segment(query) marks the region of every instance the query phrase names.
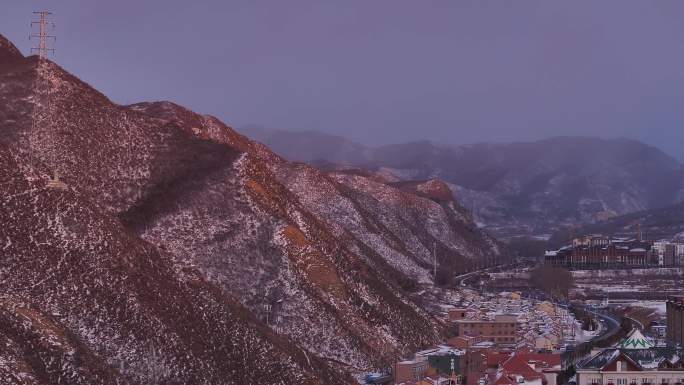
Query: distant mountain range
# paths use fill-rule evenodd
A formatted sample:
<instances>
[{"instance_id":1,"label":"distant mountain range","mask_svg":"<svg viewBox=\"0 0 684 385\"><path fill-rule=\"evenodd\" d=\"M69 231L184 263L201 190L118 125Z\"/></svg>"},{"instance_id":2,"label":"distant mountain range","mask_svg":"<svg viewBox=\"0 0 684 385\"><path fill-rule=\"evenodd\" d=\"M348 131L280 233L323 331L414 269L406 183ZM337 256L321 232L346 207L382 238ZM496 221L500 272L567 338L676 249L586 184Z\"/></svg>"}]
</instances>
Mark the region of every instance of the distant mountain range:
<instances>
[{"instance_id":1,"label":"distant mountain range","mask_svg":"<svg viewBox=\"0 0 684 385\"><path fill-rule=\"evenodd\" d=\"M476 220L502 238L517 235L537 235L550 234L564 226L591 223L634 212L663 207L680 202L684 199L684 166L657 148L630 139L605 139L581 137L559 137L533 142L507 143L486 143L466 145L438 145L428 142L419 142L373 147L367 147L340 137L313 132L293 132L247 127L242 131L253 139L266 143L277 153L287 158L329 168L363 167L396 180L439 178L447 182L463 205L472 211Z\"/></svg>"},{"instance_id":2,"label":"distant mountain range","mask_svg":"<svg viewBox=\"0 0 684 385\"><path fill-rule=\"evenodd\" d=\"M342 137L314 131L294 131L272 130L257 126L248 126L238 130L243 134L264 144L286 159L293 161L312 163L324 163L328 162L336 164L359 165L368 163L374 154L372 149Z\"/></svg>"},{"instance_id":3,"label":"distant mountain range","mask_svg":"<svg viewBox=\"0 0 684 385\"><path fill-rule=\"evenodd\" d=\"M665 239L684 238L684 203L679 203L674 205L631 213L584 226L564 228L555 233L548 242L551 247L559 247L568 243L572 236L586 234L604 234L612 236L634 236L639 230L645 239L654 240Z\"/></svg>"}]
</instances>

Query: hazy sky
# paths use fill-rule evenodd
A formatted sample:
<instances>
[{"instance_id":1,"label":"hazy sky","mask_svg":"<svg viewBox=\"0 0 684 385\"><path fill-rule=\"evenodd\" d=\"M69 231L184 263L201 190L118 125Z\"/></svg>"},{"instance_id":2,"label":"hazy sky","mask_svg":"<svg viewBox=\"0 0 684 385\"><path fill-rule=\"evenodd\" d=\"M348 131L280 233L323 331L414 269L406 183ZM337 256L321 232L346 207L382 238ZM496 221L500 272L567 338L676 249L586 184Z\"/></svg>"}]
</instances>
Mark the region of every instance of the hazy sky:
<instances>
[{"instance_id":1,"label":"hazy sky","mask_svg":"<svg viewBox=\"0 0 684 385\"><path fill-rule=\"evenodd\" d=\"M120 103L167 99L218 117L236 127L251 124L284 129L314 129L342 135L367 143L378 144L423 139L447 143L524 140L560 135L626 136L654 143L682 160L684 139L684 1L678 0L467 1L389 0L286 1L74 0L1 0L0 31L27 53L30 43L27 39L32 9L47 8L53 11L58 37L55 61Z\"/></svg>"}]
</instances>

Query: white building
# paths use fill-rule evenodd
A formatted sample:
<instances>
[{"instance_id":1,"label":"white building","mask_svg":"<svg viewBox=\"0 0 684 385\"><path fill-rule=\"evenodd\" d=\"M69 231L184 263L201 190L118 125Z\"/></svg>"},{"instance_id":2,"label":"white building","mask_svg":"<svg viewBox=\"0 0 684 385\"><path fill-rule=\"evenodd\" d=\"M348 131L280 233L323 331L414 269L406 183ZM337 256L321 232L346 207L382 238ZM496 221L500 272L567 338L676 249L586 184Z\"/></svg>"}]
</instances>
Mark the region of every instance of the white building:
<instances>
[{"instance_id":1,"label":"white building","mask_svg":"<svg viewBox=\"0 0 684 385\"><path fill-rule=\"evenodd\" d=\"M671 348L654 347L653 342L644 337L638 330L634 330L618 348L605 349L593 355L586 361L578 365L577 374L577 385L682 385L684 381L684 360L682 356L684 352Z\"/></svg>"}]
</instances>

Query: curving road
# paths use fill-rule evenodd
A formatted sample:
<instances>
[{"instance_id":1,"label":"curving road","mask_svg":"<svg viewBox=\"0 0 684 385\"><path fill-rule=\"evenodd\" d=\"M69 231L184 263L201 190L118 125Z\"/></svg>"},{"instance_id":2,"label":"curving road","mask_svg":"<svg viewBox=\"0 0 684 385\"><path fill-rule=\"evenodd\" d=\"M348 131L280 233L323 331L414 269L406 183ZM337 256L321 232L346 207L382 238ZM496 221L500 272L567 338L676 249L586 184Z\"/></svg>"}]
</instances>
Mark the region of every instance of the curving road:
<instances>
[{"instance_id":1,"label":"curving road","mask_svg":"<svg viewBox=\"0 0 684 385\"><path fill-rule=\"evenodd\" d=\"M511 263L507 264L497 265L474 271L459 275L453 278L456 280L458 286L464 287L467 286L466 281L471 278L479 274L490 271L490 270L503 268L509 266L514 266L518 263Z\"/></svg>"},{"instance_id":2,"label":"curving road","mask_svg":"<svg viewBox=\"0 0 684 385\"><path fill-rule=\"evenodd\" d=\"M594 337L587 341L588 342L596 343L609 338L619 331L621 325L620 320L616 318L612 315L607 313L598 312L591 309L585 306L584 309L587 313L589 313L593 315L601 321L605 329L602 333Z\"/></svg>"}]
</instances>

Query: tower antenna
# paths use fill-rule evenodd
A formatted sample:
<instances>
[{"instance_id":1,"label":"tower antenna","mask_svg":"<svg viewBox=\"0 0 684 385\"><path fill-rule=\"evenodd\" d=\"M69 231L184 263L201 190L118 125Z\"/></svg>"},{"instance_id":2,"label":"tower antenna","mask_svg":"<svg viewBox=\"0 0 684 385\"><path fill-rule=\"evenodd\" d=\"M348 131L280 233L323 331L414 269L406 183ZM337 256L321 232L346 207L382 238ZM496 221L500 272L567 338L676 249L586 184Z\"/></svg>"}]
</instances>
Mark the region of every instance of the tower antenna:
<instances>
[{"instance_id":1,"label":"tower antenna","mask_svg":"<svg viewBox=\"0 0 684 385\"><path fill-rule=\"evenodd\" d=\"M48 69L47 57L50 52L54 54L55 49L48 46L48 40L56 41L56 36L48 33L48 27L55 29L55 24L49 21L48 18L52 13L48 11L36 11L32 13L39 16L39 20L31 22L31 29L38 24L38 33L30 33L29 39L38 38L38 47L31 47L31 52L38 52L39 59L37 66L37 71L34 89L35 99L32 122L32 130L31 134L36 135L40 131L47 135L46 149L39 145L39 151L48 153L53 169L53 176L47 183L47 188L63 190L67 188L66 184L59 180L57 149L58 149L51 119L51 91L52 85L47 75ZM29 136L29 149L31 164L33 160L33 147Z\"/></svg>"},{"instance_id":2,"label":"tower antenna","mask_svg":"<svg viewBox=\"0 0 684 385\"><path fill-rule=\"evenodd\" d=\"M54 55L55 49L48 47L48 39L56 40L56 36L48 34L47 29L48 26L54 28L55 24L47 20L52 13L48 11L34 11L33 14L39 15L39 21L31 21L31 28L38 24L39 28L38 33L32 33L29 35L29 39L34 38L39 38L38 47L31 47L31 52L37 51L40 59L47 59L48 52L52 52Z\"/></svg>"}]
</instances>

